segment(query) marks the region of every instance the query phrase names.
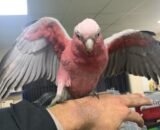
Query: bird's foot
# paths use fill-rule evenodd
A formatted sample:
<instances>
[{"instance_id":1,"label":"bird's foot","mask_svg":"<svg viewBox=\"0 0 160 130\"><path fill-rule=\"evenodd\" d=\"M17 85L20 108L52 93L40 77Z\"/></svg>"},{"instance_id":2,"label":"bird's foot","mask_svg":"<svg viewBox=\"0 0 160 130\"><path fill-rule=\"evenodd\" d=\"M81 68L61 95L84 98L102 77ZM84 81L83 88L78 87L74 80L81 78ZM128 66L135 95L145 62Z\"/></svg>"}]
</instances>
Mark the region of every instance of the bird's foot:
<instances>
[{"instance_id":1,"label":"bird's foot","mask_svg":"<svg viewBox=\"0 0 160 130\"><path fill-rule=\"evenodd\" d=\"M99 96L98 92L97 92L94 90L88 95L93 96L94 96L98 98L99 100Z\"/></svg>"},{"instance_id":2,"label":"bird's foot","mask_svg":"<svg viewBox=\"0 0 160 130\"><path fill-rule=\"evenodd\" d=\"M58 103L63 103L64 101L61 95L55 95L57 96L53 99L48 107L51 107L57 104Z\"/></svg>"},{"instance_id":3,"label":"bird's foot","mask_svg":"<svg viewBox=\"0 0 160 130\"><path fill-rule=\"evenodd\" d=\"M59 103L63 103L67 100L73 98L71 96L66 89L64 89L61 95L59 95L57 94L54 99L53 99L48 107L54 106L55 104Z\"/></svg>"}]
</instances>

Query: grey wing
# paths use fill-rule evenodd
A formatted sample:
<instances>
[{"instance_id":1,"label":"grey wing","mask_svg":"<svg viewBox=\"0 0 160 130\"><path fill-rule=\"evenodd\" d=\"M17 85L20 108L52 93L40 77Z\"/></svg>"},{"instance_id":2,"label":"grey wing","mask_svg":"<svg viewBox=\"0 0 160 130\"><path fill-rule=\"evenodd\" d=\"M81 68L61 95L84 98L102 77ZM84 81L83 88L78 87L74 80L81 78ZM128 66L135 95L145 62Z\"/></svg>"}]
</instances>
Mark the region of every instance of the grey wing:
<instances>
[{"instance_id":1,"label":"grey wing","mask_svg":"<svg viewBox=\"0 0 160 130\"><path fill-rule=\"evenodd\" d=\"M23 87L24 85L41 78L46 77L46 79L53 81L55 80L59 62L56 55L53 50L53 49L51 45L47 43L46 39L42 38L34 41L31 43L26 40L23 39L23 38L18 41L22 43L20 44L16 44L6 55L2 60L0 66L0 98L4 98L8 96L13 90L17 90Z\"/></svg>"},{"instance_id":2,"label":"grey wing","mask_svg":"<svg viewBox=\"0 0 160 130\"><path fill-rule=\"evenodd\" d=\"M144 31L132 31L134 32L120 34L116 40L116 37L114 38L107 39L108 44L107 45L109 53L109 62L105 71L105 76L111 77L109 76L117 75L123 72L127 72L131 74L142 76L144 76L151 80L151 78L154 80L158 83L158 78L160 75L160 45L159 41L154 38L152 33ZM120 45L118 49L117 49L114 44ZM115 47L116 49L113 48Z\"/></svg>"}]
</instances>

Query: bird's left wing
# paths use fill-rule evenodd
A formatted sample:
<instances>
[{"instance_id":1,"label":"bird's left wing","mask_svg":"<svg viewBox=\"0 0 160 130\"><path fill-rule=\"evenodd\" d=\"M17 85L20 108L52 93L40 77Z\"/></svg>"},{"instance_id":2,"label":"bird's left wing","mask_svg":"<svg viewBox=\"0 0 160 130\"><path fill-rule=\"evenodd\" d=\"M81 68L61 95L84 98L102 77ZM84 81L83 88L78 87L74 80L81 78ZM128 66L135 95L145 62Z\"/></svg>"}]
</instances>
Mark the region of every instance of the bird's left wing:
<instances>
[{"instance_id":1,"label":"bird's left wing","mask_svg":"<svg viewBox=\"0 0 160 130\"><path fill-rule=\"evenodd\" d=\"M109 62L105 71L105 76L111 76L119 74L122 72L127 72L131 74L148 77L146 78L150 79L151 78L157 82L158 82L158 78L160 75L160 45L159 41L154 38L155 33L147 31L129 30L125 30L110 37L105 39L105 44L108 49L109 57Z\"/></svg>"},{"instance_id":2,"label":"bird's left wing","mask_svg":"<svg viewBox=\"0 0 160 130\"><path fill-rule=\"evenodd\" d=\"M70 38L62 26L59 21L54 18L47 17L43 17L37 21L26 28L16 40L14 47L10 50L8 52L3 58L0 64L0 99L3 98L7 97L10 93L12 91L19 89L21 89L24 85L37 80L43 78L47 79L51 81L55 81L58 65L59 63L58 58L60 58L61 54L67 45L66 46L66 42L70 41Z\"/></svg>"}]
</instances>

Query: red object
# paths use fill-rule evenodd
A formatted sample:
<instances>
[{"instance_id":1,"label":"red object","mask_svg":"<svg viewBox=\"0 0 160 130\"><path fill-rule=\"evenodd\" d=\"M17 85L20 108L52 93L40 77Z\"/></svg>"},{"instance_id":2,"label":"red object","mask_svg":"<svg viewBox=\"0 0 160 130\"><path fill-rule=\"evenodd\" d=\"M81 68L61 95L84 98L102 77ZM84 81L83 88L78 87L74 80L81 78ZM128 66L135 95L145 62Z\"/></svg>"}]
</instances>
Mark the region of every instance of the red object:
<instances>
[{"instance_id":1,"label":"red object","mask_svg":"<svg viewBox=\"0 0 160 130\"><path fill-rule=\"evenodd\" d=\"M136 111L139 113L144 115L142 116L144 120L155 120L160 119L160 107L155 107L142 110L141 110L139 106L138 108L137 106Z\"/></svg>"}]
</instances>

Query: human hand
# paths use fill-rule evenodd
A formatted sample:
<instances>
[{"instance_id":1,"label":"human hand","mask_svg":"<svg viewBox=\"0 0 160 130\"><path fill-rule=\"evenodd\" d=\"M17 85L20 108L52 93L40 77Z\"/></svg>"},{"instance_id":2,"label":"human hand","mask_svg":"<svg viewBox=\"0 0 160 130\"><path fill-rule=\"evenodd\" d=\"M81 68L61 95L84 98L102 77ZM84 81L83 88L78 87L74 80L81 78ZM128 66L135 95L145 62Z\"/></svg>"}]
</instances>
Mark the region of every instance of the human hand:
<instances>
[{"instance_id":1,"label":"human hand","mask_svg":"<svg viewBox=\"0 0 160 130\"><path fill-rule=\"evenodd\" d=\"M51 111L59 121L64 129L65 130L116 130L120 128L121 124L125 121L131 121L136 122L141 128L144 124L144 122L142 118L137 112L133 111L130 110L129 107L134 107L144 105L151 104L151 101L147 98L139 94L116 95L103 94L100 94L98 100L97 97L90 96L79 99L71 100L66 102L62 104L55 105L54 107L50 108L49 109L50 113Z\"/></svg>"}]
</instances>

